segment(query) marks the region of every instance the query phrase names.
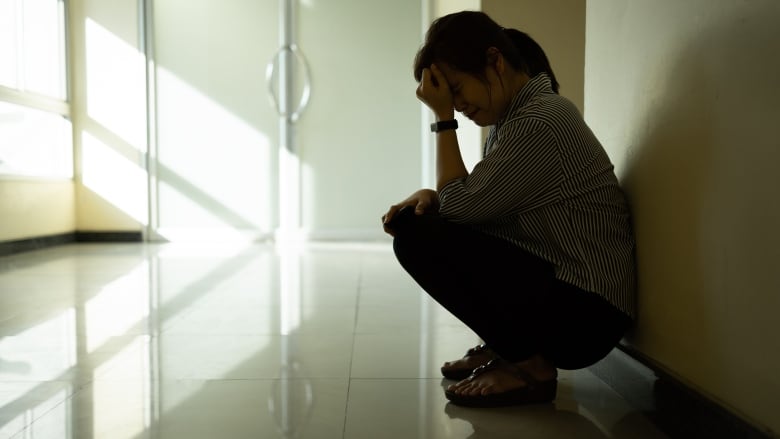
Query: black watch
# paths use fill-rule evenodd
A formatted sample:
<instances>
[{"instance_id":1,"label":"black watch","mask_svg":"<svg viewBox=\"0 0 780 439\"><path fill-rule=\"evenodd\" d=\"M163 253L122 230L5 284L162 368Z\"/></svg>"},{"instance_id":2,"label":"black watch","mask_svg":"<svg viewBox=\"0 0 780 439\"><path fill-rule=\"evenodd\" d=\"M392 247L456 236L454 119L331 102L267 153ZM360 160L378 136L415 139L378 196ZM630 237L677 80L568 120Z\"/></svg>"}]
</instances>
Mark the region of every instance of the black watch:
<instances>
[{"instance_id":1,"label":"black watch","mask_svg":"<svg viewBox=\"0 0 780 439\"><path fill-rule=\"evenodd\" d=\"M457 120L453 119L452 120L448 120L436 122L431 125L431 131L435 133L442 131L454 129L458 129L458 124Z\"/></svg>"}]
</instances>

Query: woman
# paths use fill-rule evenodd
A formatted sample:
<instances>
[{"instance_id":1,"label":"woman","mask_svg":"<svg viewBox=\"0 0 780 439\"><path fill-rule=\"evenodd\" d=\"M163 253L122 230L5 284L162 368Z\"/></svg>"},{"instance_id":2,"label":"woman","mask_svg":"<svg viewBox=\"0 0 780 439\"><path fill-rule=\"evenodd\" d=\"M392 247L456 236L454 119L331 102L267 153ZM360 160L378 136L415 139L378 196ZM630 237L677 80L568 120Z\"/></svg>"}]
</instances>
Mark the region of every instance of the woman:
<instances>
[{"instance_id":1,"label":"woman","mask_svg":"<svg viewBox=\"0 0 780 439\"><path fill-rule=\"evenodd\" d=\"M557 369L585 368L609 354L631 324L635 311L634 243L628 208L608 156L573 104L555 92L558 88L543 52L526 34L502 28L482 12L461 12L437 19L426 33L426 41L415 57L414 74L419 84L416 95L432 110L435 116L437 190L422 189L391 207L383 217L384 230L394 236L394 249L399 262L426 292L478 334L485 344L469 350L464 357L442 366L444 377L461 380L446 389L446 397L455 404L484 407L553 401L557 387ZM454 111L459 111L479 126L491 126L481 160L469 174L459 152Z\"/></svg>"}]
</instances>

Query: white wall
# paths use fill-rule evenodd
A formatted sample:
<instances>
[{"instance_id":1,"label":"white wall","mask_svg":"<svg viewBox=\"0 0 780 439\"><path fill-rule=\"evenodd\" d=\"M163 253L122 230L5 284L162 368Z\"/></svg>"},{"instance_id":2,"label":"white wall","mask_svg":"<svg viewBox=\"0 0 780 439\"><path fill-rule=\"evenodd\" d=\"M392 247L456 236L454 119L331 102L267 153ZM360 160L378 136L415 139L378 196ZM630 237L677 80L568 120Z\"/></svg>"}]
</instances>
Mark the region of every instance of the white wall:
<instances>
[{"instance_id":1,"label":"white wall","mask_svg":"<svg viewBox=\"0 0 780 439\"><path fill-rule=\"evenodd\" d=\"M775 130L780 117L780 63L779 2L772 0L736 1L728 0L592 0L587 2L587 31L585 104L587 120L612 156L631 203L637 235L640 291L638 326L627 342L673 375L760 426L780 432L777 408L780 404L780 319L780 279L777 275L780 259L780 172L780 139Z\"/></svg>"},{"instance_id":2,"label":"white wall","mask_svg":"<svg viewBox=\"0 0 780 439\"><path fill-rule=\"evenodd\" d=\"M16 179L0 179L0 242L24 239L73 232L75 228L75 217L74 186L72 181L52 181Z\"/></svg>"}]
</instances>

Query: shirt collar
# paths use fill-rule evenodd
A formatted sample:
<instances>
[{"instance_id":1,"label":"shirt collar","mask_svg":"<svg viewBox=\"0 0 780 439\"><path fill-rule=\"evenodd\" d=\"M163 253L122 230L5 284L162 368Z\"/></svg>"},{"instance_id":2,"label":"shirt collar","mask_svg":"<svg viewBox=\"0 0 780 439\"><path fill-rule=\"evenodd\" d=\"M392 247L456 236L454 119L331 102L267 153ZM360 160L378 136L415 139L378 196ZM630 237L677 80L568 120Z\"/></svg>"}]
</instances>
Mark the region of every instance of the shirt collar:
<instances>
[{"instance_id":1,"label":"shirt collar","mask_svg":"<svg viewBox=\"0 0 780 439\"><path fill-rule=\"evenodd\" d=\"M551 81L546 73L540 73L530 79L513 98L503 117L495 124L498 128L507 120L512 118L523 107L531 101L535 96L541 93L554 93L552 89Z\"/></svg>"},{"instance_id":2,"label":"shirt collar","mask_svg":"<svg viewBox=\"0 0 780 439\"><path fill-rule=\"evenodd\" d=\"M541 93L553 93L551 81L546 73L539 73L528 81L513 98L504 115L496 124L491 127L483 147L483 157L489 153L495 145L496 140L499 128L507 121L515 117L521 110L526 105L536 96Z\"/></svg>"}]
</instances>

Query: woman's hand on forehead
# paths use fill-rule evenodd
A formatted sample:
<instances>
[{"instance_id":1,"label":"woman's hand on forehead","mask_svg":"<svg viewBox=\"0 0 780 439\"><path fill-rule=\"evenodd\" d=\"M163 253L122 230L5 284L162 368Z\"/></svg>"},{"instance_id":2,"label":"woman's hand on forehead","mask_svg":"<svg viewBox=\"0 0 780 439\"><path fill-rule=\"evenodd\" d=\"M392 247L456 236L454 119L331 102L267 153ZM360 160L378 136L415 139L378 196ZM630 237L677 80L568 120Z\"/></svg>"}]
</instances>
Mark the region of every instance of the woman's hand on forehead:
<instances>
[{"instance_id":1,"label":"woman's hand on forehead","mask_svg":"<svg viewBox=\"0 0 780 439\"><path fill-rule=\"evenodd\" d=\"M434 113L439 120L448 120L454 118L454 106L452 93L444 73L433 63L430 68L423 69L422 74L422 78L416 92L418 98L428 106Z\"/></svg>"}]
</instances>

